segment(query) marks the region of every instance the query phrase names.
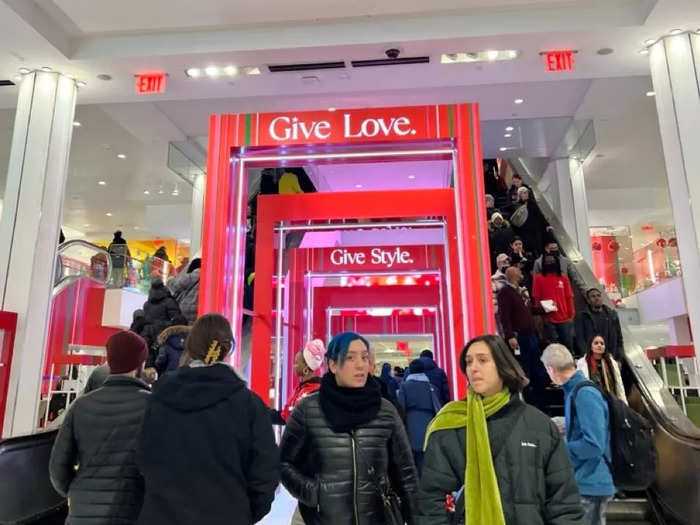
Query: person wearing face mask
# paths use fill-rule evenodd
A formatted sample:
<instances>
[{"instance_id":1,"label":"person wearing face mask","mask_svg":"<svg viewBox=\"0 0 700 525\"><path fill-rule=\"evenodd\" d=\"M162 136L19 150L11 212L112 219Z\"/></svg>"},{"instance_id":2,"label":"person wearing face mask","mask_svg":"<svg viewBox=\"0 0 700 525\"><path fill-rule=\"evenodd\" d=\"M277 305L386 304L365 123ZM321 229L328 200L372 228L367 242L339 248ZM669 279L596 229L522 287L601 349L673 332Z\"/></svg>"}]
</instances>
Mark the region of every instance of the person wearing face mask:
<instances>
[{"instance_id":1,"label":"person wearing face mask","mask_svg":"<svg viewBox=\"0 0 700 525\"><path fill-rule=\"evenodd\" d=\"M616 361L607 350L606 341L603 335L598 334L594 334L589 340L588 350L584 356L576 362L576 368L581 371L586 378L594 382L600 389L613 395L626 404L628 404L624 386L621 375L619 366Z\"/></svg>"},{"instance_id":2,"label":"person wearing face mask","mask_svg":"<svg viewBox=\"0 0 700 525\"><path fill-rule=\"evenodd\" d=\"M453 402L445 406L429 426L426 434L424 463L418 499L420 525L447 525L451 523L467 523L471 525L582 525L584 514L564 441L555 425L545 414L520 400L519 394L529 382L503 338L493 335L483 335L470 340L460 354L459 365L469 382L467 399ZM457 493L455 515L451 517L445 506L446 494Z\"/></svg>"},{"instance_id":3,"label":"person wearing face mask","mask_svg":"<svg viewBox=\"0 0 700 525\"><path fill-rule=\"evenodd\" d=\"M557 255L544 254L542 273L536 274L534 278L533 289L533 297L535 304L541 306L546 313L544 326L546 337L550 343L561 343L569 349L573 349L574 335L574 324L573 320L575 314L571 284L567 276L561 272L561 267Z\"/></svg>"},{"instance_id":4,"label":"person wearing face mask","mask_svg":"<svg viewBox=\"0 0 700 525\"><path fill-rule=\"evenodd\" d=\"M409 525L414 524L417 481L411 448L404 426L393 405L382 397L379 383L370 377L369 342L355 332L345 332L335 336L328 345L326 359L329 371L323 376L320 391L301 400L287 422L280 446L281 452L282 482L292 496L298 500L300 511L307 525L387 525L382 495L394 494L400 498L402 519Z\"/></svg>"},{"instance_id":5,"label":"person wearing face mask","mask_svg":"<svg viewBox=\"0 0 700 525\"><path fill-rule=\"evenodd\" d=\"M557 256L558 258L561 274L567 276L572 285L576 287L584 296L588 288L575 269L570 259L561 254L557 240L553 235L549 234L545 242L545 253L535 260L533 270L535 274L542 273L543 263L544 256L548 254Z\"/></svg>"}]
</instances>

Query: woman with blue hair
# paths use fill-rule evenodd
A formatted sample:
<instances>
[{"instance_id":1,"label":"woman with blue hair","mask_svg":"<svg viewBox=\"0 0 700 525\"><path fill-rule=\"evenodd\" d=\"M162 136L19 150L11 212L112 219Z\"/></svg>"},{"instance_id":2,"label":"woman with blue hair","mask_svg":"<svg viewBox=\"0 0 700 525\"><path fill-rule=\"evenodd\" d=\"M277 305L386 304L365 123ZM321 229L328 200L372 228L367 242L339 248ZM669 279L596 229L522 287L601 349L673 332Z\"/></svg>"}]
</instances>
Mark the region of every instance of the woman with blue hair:
<instances>
[{"instance_id":1,"label":"woman with blue hair","mask_svg":"<svg viewBox=\"0 0 700 525\"><path fill-rule=\"evenodd\" d=\"M417 479L407 434L394 406L382 397L378 381L370 377L369 342L355 332L344 332L334 337L328 345L326 359L329 371L323 376L320 390L302 400L296 407L287 423L280 447L281 451L282 481L289 492L299 500L300 512L307 525L353 525L359 523L370 525L391 525L387 514L400 513L399 522L414 525Z\"/></svg>"}]
</instances>

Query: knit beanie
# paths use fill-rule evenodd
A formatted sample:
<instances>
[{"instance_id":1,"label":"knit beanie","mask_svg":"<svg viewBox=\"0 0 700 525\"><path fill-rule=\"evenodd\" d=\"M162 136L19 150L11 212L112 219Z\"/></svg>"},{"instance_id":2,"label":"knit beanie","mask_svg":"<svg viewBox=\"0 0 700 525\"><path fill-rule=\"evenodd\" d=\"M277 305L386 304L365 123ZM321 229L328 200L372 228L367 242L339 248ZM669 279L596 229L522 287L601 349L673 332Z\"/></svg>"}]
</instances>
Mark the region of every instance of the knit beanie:
<instances>
[{"instance_id":1,"label":"knit beanie","mask_svg":"<svg viewBox=\"0 0 700 525\"><path fill-rule=\"evenodd\" d=\"M303 358L310 370L315 371L322 365L324 357L326 351L323 342L319 339L314 339L314 340L307 342L303 350Z\"/></svg>"},{"instance_id":2,"label":"knit beanie","mask_svg":"<svg viewBox=\"0 0 700 525\"><path fill-rule=\"evenodd\" d=\"M107 363L112 374L122 374L140 368L147 356L147 346L146 342L142 337L135 333L130 331L121 331L109 337L106 344L107 356Z\"/></svg>"}]
</instances>

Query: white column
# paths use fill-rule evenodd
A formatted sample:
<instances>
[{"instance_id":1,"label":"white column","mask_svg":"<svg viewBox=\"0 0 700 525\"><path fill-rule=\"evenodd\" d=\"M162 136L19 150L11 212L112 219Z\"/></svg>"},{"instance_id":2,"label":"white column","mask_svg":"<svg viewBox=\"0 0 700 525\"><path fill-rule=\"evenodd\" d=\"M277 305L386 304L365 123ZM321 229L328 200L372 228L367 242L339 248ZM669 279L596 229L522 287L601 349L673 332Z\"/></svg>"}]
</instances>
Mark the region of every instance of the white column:
<instances>
[{"instance_id":1,"label":"white column","mask_svg":"<svg viewBox=\"0 0 700 525\"><path fill-rule=\"evenodd\" d=\"M650 47L650 64L658 114L676 233L678 241L687 307L692 331L696 335L700 333L700 147L698 140L700 136L700 93L698 89L700 64L700 35L687 33L663 38Z\"/></svg>"},{"instance_id":2,"label":"white column","mask_svg":"<svg viewBox=\"0 0 700 525\"><path fill-rule=\"evenodd\" d=\"M203 213L206 179L206 175L200 174L195 177L193 184L192 195L190 250L190 259L192 259L196 253L200 251L201 247L201 240Z\"/></svg>"},{"instance_id":3,"label":"white column","mask_svg":"<svg viewBox=\"0 0 700 525\"><path fill-rule=\"evenodd\" d=\"M39 400L44 361L44 353L53 287L54 269L71 138L77 90L75 81L58 73L32 72L21 81L10 156L2 219L0 223L0 304L2 310L18 312L18 322L4 426L4 434L14 436L33 432L37 428Z\"/></svg>"},{"instance_id":4,"label":"white column","mask_svg":"<svg viewBox=\"0 0 700 525\"><path fill-rule=\"evenodd\" d=\"M590 238L590 227L588 217L588 206L586 189L585 185L583 164L575 159L569 159L568 164L568 179L570 186L570 192L572 201L575 224L575 239L578 245L579 252L591 268L593 268L592 253ZM560 185L564 184L560 181Z\"/></svg>"}]
</instances>

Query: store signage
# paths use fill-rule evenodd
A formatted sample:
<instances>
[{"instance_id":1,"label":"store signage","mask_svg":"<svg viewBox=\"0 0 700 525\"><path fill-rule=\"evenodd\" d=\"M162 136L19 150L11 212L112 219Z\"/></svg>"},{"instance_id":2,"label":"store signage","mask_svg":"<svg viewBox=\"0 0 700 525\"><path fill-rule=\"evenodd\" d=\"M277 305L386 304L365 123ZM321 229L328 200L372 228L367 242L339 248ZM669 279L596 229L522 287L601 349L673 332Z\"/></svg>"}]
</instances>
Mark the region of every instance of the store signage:
<instances>
[{"instance_id":1,"label":"store signage","mask_svg":"<svg viewBox=\"0 0 700 525\"><path fill-rule=\"evenodd\" d=\"M366 248L356 249L349 249L341 248L335 249L330 252L330 261L333 266L349 266L356 265L361 266L367 264L382 266L390 269L398 265L412 264L414 261L410 251L397 247L392 250L388 250L380 248L372 248L368 253Z\"/></svg>"},{"instance_id":2,"label":"store signage","mask_svg":"<svg viewBox=\"0 0 700 525\"><path fill-rule=\"evenodd\" d=\"M563 50L561 51L551 51L542 53L544 60L546 71L551 72L573 71L575 62L574 57L575 51L571 50Z\"/></svg>"},{"instance_id":3,"label":"store signage","mask_svg":"<svg viewBox=\"0 0 700 525\"><path fill-rule=\"evenodd\" d=\"M289 113L283 114L260 114L255 124L256 144L307 144L325 142L363 142L384 140L390 141L428 138L428 119L425 107L406 107L371 110L357 110Z\"/></svg>"},{"instance_id":4,"label":"store signage","mask_svg":"<svg viewBox=\"0 0 700 525\"><path fill-rule=\"evenodd\" d=\"M148 74L140 74L135 76L135 82L136 92L139 94L151 94L164 93L166 89L167 75L164 73L150 73Z\"/></svg>"}]
</instances>

